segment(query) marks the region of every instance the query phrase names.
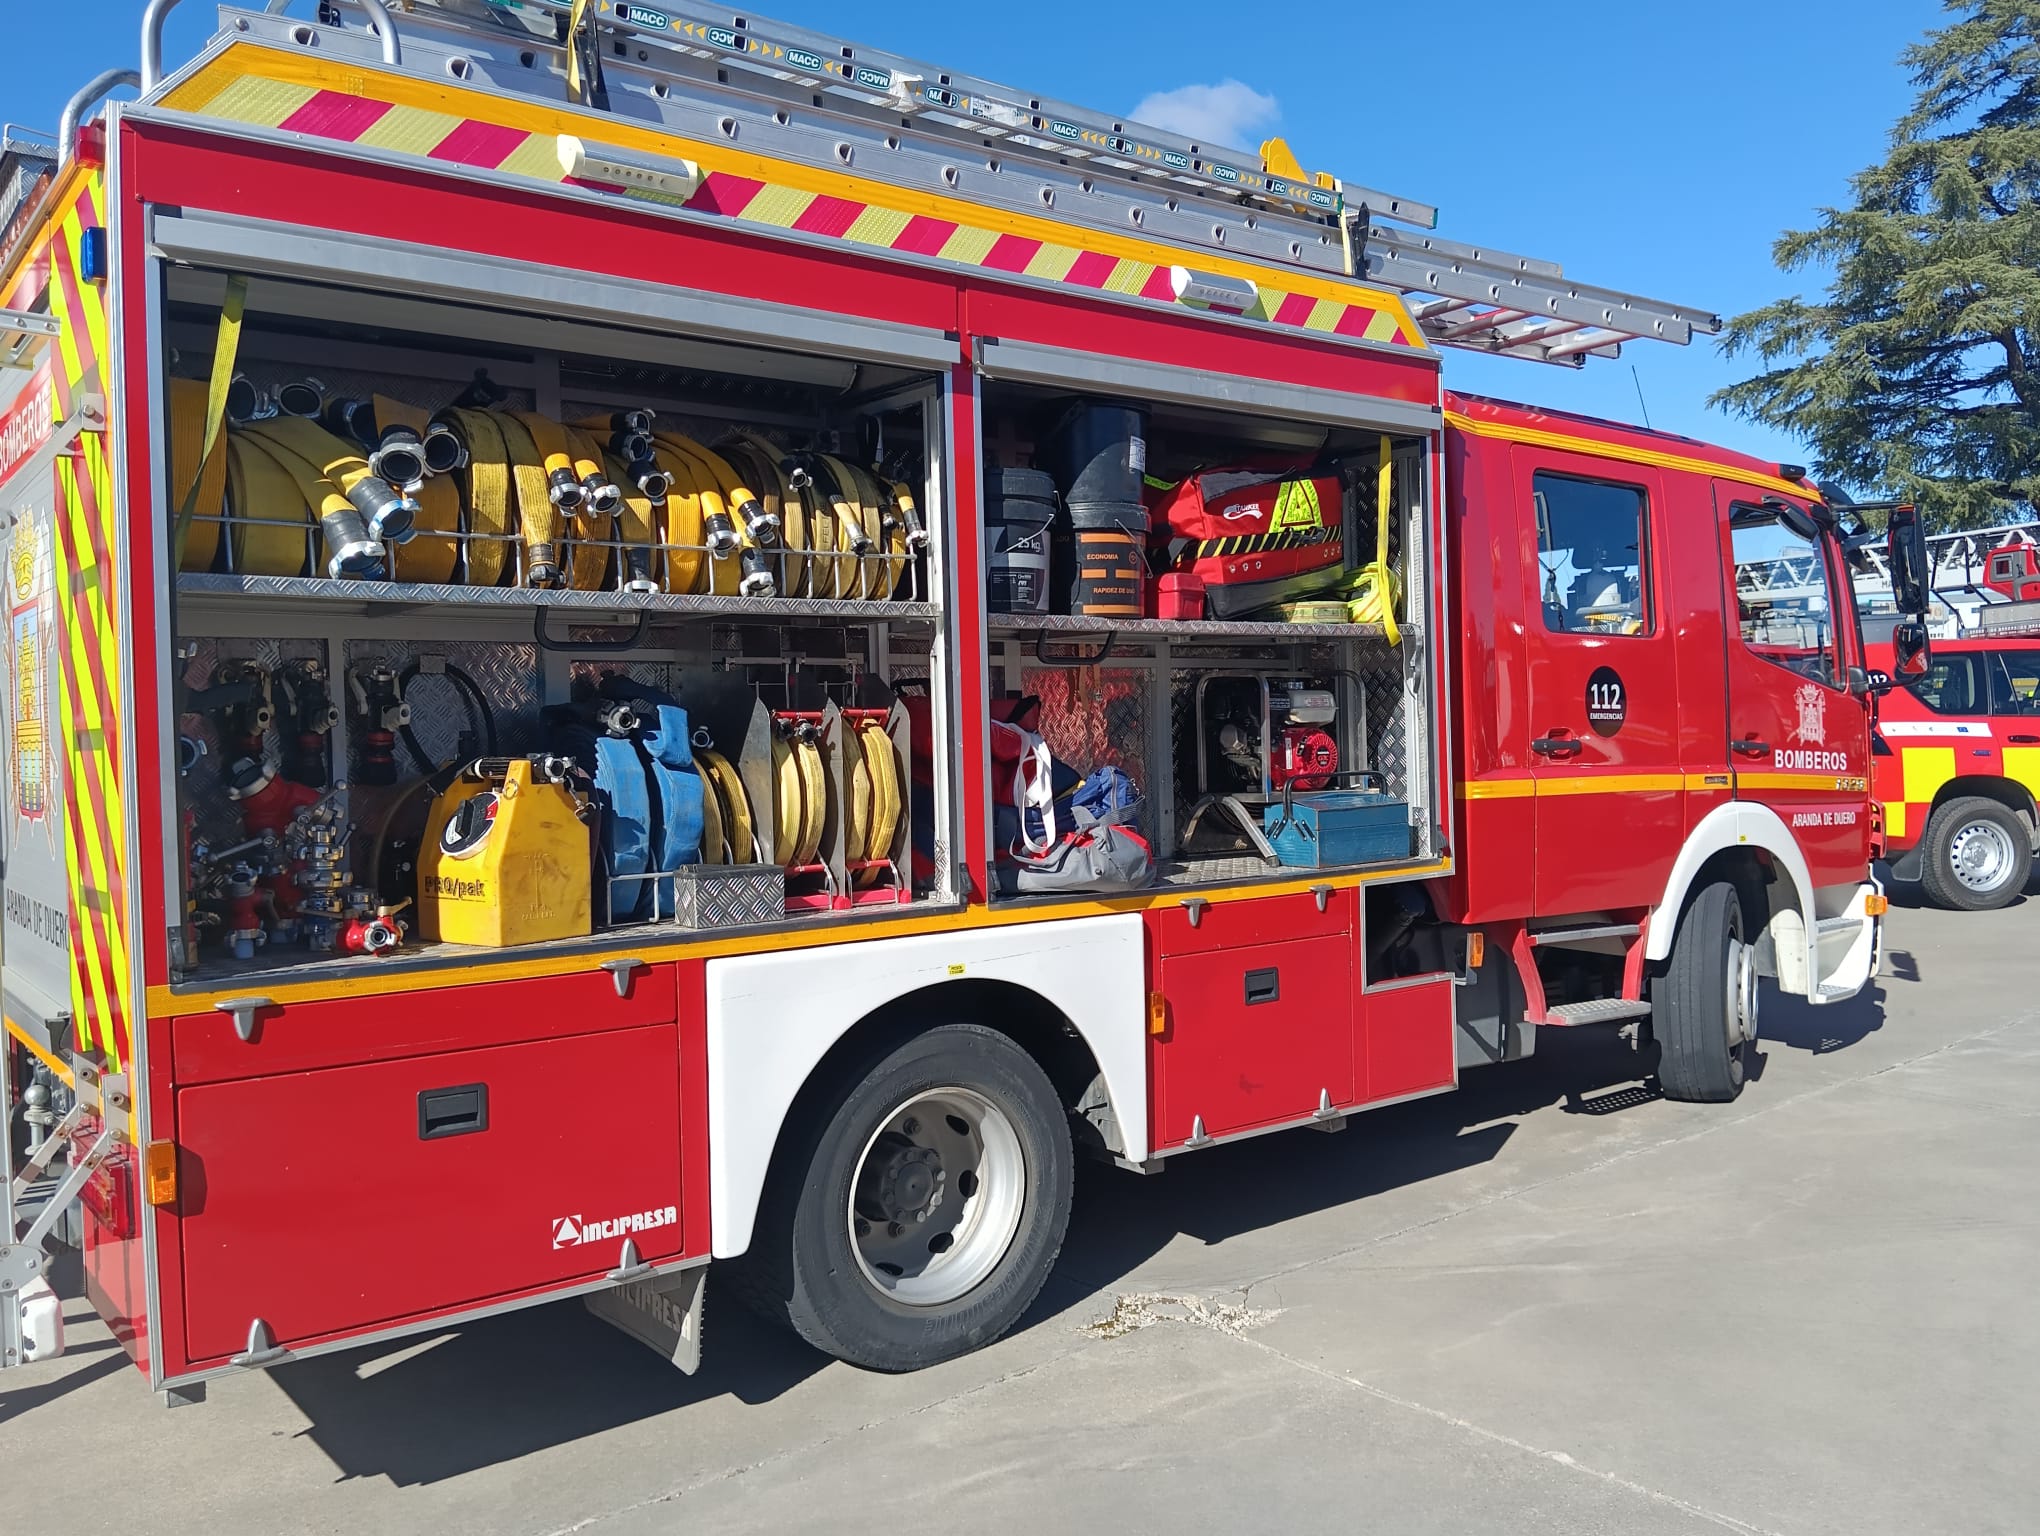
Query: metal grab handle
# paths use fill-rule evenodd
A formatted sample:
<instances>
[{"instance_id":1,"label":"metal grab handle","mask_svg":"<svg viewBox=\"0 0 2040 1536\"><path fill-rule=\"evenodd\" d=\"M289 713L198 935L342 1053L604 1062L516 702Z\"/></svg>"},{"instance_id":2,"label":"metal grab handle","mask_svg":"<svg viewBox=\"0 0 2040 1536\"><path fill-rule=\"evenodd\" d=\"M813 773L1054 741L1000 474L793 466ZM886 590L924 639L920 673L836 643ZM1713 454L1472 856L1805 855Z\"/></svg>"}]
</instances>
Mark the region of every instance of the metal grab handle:
<instances>
[{"instance_id":1,"label":"metal grab handle","mask_svg":"<svg viewBox=\"0 0 2040 1536\"><path fill-rule=\"evenodd\" d=\"M63 110L58 131L58 175L69 164L74 154L74 142L86 112L113 90L122 85L141 90L141 78L134 70L108 69L97 76L70 98Z\"/></svg>"},{"instance_id":2,"label":"metal grab handle","mask_svg":"<svg viewBox=\"0 0 2040 1536\"><path fill-rule=\"evenodd\" d=\"M150 0L143 16L141 27L141 90L145 94L156 89L162 78L163 34L168 15L181 0ZM383 0L354 0L369 17L372 29L380 35L383 63L395 67L402 64L401 44L393 19ZM281 10L283 5L272 5L271 10Z\"/></svg>"},{"instance_id":3,"label":"metal grab handle","mask_svg":"<svg viewBox=\"0 0 2040 1536\"><path fill-rule=\"evenodd\" d=\"M1538 737L1530 743L1532 751L1542 755L1553 756L1566 756L1583 752L1583 743L1576 738L1568 736Z\"/></svg>"},{"instance_id":4,"label":"metal grab handle","mask_svg":"<svg viewBox=\"0 0 2040 1536\"><path fill-rule=\"evenodd\" d=\"M1754 739L1738 739L1730 742L1731 750L1738 754L1756 757L1767 755L1771 750L1768 743Z\"/></svg>"}]
</instances>

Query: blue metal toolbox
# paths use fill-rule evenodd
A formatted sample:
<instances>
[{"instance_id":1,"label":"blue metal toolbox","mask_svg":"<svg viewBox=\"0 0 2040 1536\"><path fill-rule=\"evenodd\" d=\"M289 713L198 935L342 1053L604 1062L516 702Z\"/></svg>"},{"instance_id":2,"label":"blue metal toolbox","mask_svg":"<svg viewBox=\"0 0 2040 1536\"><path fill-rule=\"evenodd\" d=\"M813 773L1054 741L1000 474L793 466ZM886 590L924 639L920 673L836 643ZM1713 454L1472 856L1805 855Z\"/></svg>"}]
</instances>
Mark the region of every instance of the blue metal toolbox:
<instances>
[{"instance_id":1,"label":"blue metal toolbox","mask_svg":"<svg viewBox=\"0 0 2040 1536\"><path fill-rule=\"evenodd\" d=\"M1330 867L1408 858L1412 849L1408 807L1402 799L1375 791L1338 789L1285 795L1282 802L1264 808L1264 833L1282 866Z\"/></svg>"}]
</instances>

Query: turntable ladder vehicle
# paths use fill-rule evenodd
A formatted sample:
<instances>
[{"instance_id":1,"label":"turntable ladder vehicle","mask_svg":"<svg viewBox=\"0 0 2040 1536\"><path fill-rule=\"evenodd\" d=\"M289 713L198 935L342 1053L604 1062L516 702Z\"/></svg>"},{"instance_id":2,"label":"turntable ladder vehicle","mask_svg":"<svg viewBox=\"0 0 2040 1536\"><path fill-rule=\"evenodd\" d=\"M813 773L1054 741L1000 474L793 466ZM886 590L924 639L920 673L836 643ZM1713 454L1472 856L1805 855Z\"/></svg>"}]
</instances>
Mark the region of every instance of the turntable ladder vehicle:
<instances>
[{"instance_id":1,"label":"turntable ladder vehicle","mask_svg":"<svg viewBox=\"0 0 2040 1536\"><path fill-rule=\"evenodd\" d=\"M168 0L149 0L137 65L82 84L55 136L0 130L0 526L11 656L0 748L0 1103L0 1366L62 1352L50 1253L76 1248L91 1305L165 1402L196 1402L212 1379L572 1296L689 1370L698 1362L706 1277L832 1355L883 1371L918 1368L998 1339L1037 1295L1062 1246L1079 1152L1151 1176L1187 1152L1454 1089L1462 1072L1531 1055L1541 1028L1616 1027L1672 1097L1731 1100L1757 1037L1760 983L1822 1004L1853 996L1876 971L1884 899L1871 874L1871 676L1848 559L1883 559L1896 610L1889 673L1922 676L1925 553L1911 509L1893 510L1882 556L1804 472L1677 436L1449 390L1456 350L1571 366L1720 329L1714 314L1573 282L1557 264L1438 237L1435 207L1303 167L1286 145L1214 146L758 16L604 0L336 0L233 10L195 58L163 59Z\"/></svg>"}]
</instances>

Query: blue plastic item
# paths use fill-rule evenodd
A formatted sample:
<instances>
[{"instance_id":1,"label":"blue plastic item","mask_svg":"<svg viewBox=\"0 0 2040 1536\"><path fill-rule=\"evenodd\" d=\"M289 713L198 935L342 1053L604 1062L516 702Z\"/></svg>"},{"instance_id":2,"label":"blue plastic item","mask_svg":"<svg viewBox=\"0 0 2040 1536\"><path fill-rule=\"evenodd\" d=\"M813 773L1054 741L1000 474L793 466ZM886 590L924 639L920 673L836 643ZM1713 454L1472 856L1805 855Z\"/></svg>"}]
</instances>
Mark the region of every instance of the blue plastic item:
<instances>
[{"instance_id":1,"label":"blue plastic item","mask_svg":"<svg viewBox=\"0 0 2040 1536\"><path fill-rule=\"evenodd\" d=\"M656 845L653 850L658 872L668 872L699 861L704 819L703 806L704 787L694 761L686 712L675 704L660 703L655 706L656 725L640 734L652 782L658 786L659 810ZM674 893L672 881L651 881L656 890L656 912L662 918L673 914Z\"/></svg>"},{"instance_id":2,"label":"blue plastic item","mask_svg":"<svg viewBox=\"0 0 2040 1536\"><path fill-rule=\"evenodd\" d=\"M1292 795L1286 788L1282 803L1264 808L1264 832L1282 866L1309 868L1330 867L1404 859L1411 855L1411 832L1406 802L1385 793L1363 790L1325 790Z\"/></svg>"}]
</instances>

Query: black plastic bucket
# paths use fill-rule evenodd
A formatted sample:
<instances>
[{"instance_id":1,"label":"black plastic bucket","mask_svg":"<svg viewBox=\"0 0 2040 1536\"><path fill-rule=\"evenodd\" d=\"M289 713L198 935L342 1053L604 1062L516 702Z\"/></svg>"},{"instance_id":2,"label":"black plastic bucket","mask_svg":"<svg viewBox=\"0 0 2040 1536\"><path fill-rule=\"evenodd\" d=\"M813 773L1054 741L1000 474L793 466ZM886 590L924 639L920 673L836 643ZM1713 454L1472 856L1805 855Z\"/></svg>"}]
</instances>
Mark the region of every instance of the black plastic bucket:
<instances>
[{"instance_id":1,"label":"black plastic bucket","mask_svg":"<svg viewBox=\"0 0 2040 1536\"><path fill-rule=\"evenodd\" d=\"M1068 504L1139 504L1143 498L1143 482L1147 466L1145 413L1138 407L1120 403L1084 401L1073 406L1052 433L1049 456Z\"/></svg>"}]
</instances>

